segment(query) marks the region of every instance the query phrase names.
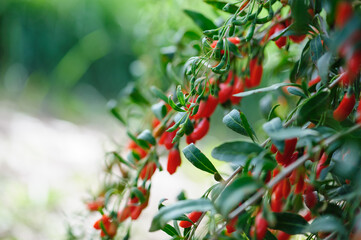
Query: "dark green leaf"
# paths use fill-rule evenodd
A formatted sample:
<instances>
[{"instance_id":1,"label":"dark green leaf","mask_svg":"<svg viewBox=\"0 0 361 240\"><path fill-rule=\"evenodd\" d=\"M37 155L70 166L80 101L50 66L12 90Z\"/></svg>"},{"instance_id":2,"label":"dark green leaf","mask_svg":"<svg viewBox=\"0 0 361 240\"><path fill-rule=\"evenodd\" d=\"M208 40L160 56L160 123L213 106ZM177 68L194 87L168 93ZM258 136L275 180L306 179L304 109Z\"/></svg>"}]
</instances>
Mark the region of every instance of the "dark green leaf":
<instances>
[{"instance_id":1,"label":"dark green leaf","mask_svg":"<svg viewBox=\"0 0 361 240\"><path fill-rule=\"evenodd\" d=\"M331 62L332 57L332 53L328 52L327 52L318 59L317 64L318 71L320 78L321 76L321 81L326 84L328 81L329 69Z\"/></svg>"},{"instance_id":2,"label":"dark green leaf","mask_svg":"<svg viewBox=\"0 0 361 240\"><path fill-rule=\"evenodd\" d=\"M133 187L131 190L131 195L136 197L138 198L140 203L146 202L144 201L146 200L144 195L143 192L138 189L139 188Z\"/></svg>"},{"instance_id":3,"label":"dark green leaf","mask_svg":"<svg viewBox=\"0 0 361 240\"><path fill-rule=\"evenodd\" d=\"M310 41L310 51L312 60L315 65L317 64L318 59L322 56L323 52L323 47L320 36L319 34L318 36Z\"/></svg>"},{"instance_id":4,"label":"dark green leaf","mask_svg":"<svg viewBox=\"0 0 361 240\"><path fill-rule=\"evenodd\" d=\"M287 90L289 93L294 95L299 96L303 98L307 98L307 96L302 92L304 91L302 91L298 88L292 87L288 87Z\"/></svg>"},{"instance_id":5,"label":"dark green leaf","mask_svg":"<svg viewBox=\"0 0 361 240\"><path fill-rule=\"evenodd\" d=\"M227 12L234 14L238 9L238 7L236 5L227 3L227 2L220 1L214 0L204 0L204 2L213 6L216 8L221 10Z\"/></svg>"},{"instance_id":6,"label":"dark green leaf","mask_svg":"<svg viewBox=\"0 0 361 240\"><path fill-rule=\"evenodd\" d=\"M167 109L164 103L162 102L160 102L155 104L151 106L152 111L156 117L157 118L160 120L161 120L165 117L167 113Z\"/></svg>"},{"instance_id":7,"label":"dark green leaf","mask_svg":"<svg viewBox=\"0 0 361 240\"><path fill-rule=\"evenodd\" d=\"M194 211L201 211L203 212L208 211L213 209L213 205L211 201L208 199L201 198L203 199L192 200L188 200L180 201L170 206L163 207L159 211L154 217L152 221L151 226L149 231L152 232L156 231L162 228L166 225L168 221L179 218L180 217L186 213L188 213Z\"/></svg>"},{"instance_id":8,"label":"dark green leaf","mask_svg":"<svg viewBox=\"0 0 361 240\"><path fill-rule=\"evenodd\" d=\"M177 236L178 236L178 234L175 228L168 224L166 224L161 230L165 232L167 234L172 237Z\"/></svg>"},{"instance_id":9,"label":"dark green leaf","mask_svg":"<svg viewBox=\"0 0 361 240\"><path fill-rule=\"evenodd\" d=\"M123 158L117 153L116 152L112 152L112 153L115 158L116 159L120 162L132 168L134 168L134 165Z\"/></svg>"},{"instance_id":10,"label":"dark green leaf","mask_svg":"<svg viewBox=\"0 0 361 240\"><path fill-rule=\"evenodd\" d=\"M229 128L238 133L243 135L248 136L248 135L242 123L239 110L233 109L232 111L225 116L224 115L223 122L223 123Z\"/></svg>"},{"instance_id":11,"label":"dark green leaf","mask_svg":"<svg viewBox=\"0 0 361 240\"><path fill-rule=\"evenodd\" d=\"M212 21L207 18L202 14L191 10L184 10L185 13L194 21L196 25L202 29L203 31L205 30L214 29L218 27L212 22Z\"/></svg>"},{"instance_id":12,"label":"dark green leaf","mask_svg":"<svg viewBox=\"0 0 361 240\"><path fill-rule=\"evenodd\" d=\"M283 128L276 131L267 132L270 137L275 140L284 140L288 139L295 138L299 137L300 138L311 135L316 136L318 135L318 132L314 130L310 129L303 129L299 127L290 127L288 128Z\"/></svg>"},{"instance_id":13,"label":"dark green leaf","mask_svg":"<svg viewBox=\"0 0 361 240\"><path fill-rule=\"evenodd\" d=\"M267 230L264 240L277 240L277 239L271 232Z\"/></svg>"},{"instance_id":14,"label":"dark green leaf","mask_svg":"<svg viewBox=\"0 0 361 240\"><path fill-rule=\"evenodd\" d=\"M307 99L302 105L299 109L297 113L297 120L298 124L303 124L310 120L314 119L318 120L322 113L324 112L327 105L330 92L329 90L324 90L326 91L321 91Z\"/></svg>"},{"instance_id":15,"label":"dark green leaf","mask_svg":"<svg viewBox=\"0 0 361 240\"><path fill-rule=\"evenodd\" d=\"M258 190L262 185L250 176L244 176L235 180L228 186L223 191L218 198L215 203L217 210L224 216L226 216L236 207L248 196L252 194Z\"/></svg>"},{"instance_id":16,"label":"dark green leaf","mask_svg":"<svg viewBox=\"0 0 361 240\"><path fill-rule=\"evenodd\" d=\"M344 235L346 232L346 230L342 221L334 216L330 215L324 215L319 217L318 217L306 228L307 232L315 233L320 232L337 232Z\"/></svg>"},{"instance_id":17,"label":"dark green leaf","mask_svg":"<svg viewBox=\"0 0 361 240\"><path fill-rule=\"evenodd\" d=\"M154 95L162 100L166 103L168 103L168 98L161 90L154 86L151 86L150 91L151 89L151 91Z\"/></svg>"},{"instance_id":18,"label":"dark green leaf","mask_svg":"<svg viewBox=\"0 0 361 240\"><path fill-rule=\"evenodd\" d=\"M274 226L270 226L270 228L283 231L287 233L292 235L304 233L305 232L305 228L308 226L308 222L301 216L297 214L287 212L284 212L280 213L274 213L276 220L276 225Z\"/></svg>"},{"instance_id":19,"label":"dark green leaf","mask_svg":"<svg viewBox=\"0 0 361 240\"><path fill-rule=\"evenodd\" d=\"M213 164L210 161L194 144L191 144L189 145L183 149L183 152L185 156L193 165L199 169L212 174L216 173L217 171Z\"/></svg>"},{"instance_id":20,"label":"dark green leaf","mask_svg":"<svg viewBox=\"0 0 361 240\"><path fill-rule=\"evenodd\" d=\"M254 143L243 141L234 141L236 142L232 142L224 143L217 147L212 150L212 157L215 157L214 158L222 161L229 162L239 165L244 165L249 155L253 154L257 155L264 150L258 145Z\"/></svg>"},{"instance_id":21,"label":"dark green leaf","mask_svg":"<svg viewBox=\"0 0 361 240\"><path fill-rule=\"evenodd\" d=\"M249 91L239 93L232 95L238 97L243 97L251 95L258 93L266 92L275 90L281 87L288 86L298 86L297 84L291 83L279 83L263 88L261 88Z\"/></svg>"},{"instance_id":22,"label":"dark green leaf","mask_svg":"<svg viewBox=\"0 0 361 240\"><path fill-rule=\"evenodd\" d=\"M267 120L269 121L272 120L272 119L277 117L277 115L275 111L277 108L278 106L279 108L280 104L276 104L276 105L272 107L271 111L269 112Z\"/></svg>"},{"instance_id":23,"label":"dark green leaf","mask_svg":"<svg viewBox=\"0 0 361 240\"><path fill-rule=\"evenodd\" d=\"M172 96L169 96L168 99L168 104L175 110L179 112L186 112L185 110L180 107L176 104L174 102L172 99Z\"/></svg>"},{"instance_id":24,"label":"dark green leaf","mask_svg":"<svg viewBox=\"0 0 361 240\"><path fill-rule=\"evenodd\" d=\"M180 85L177 87L177 92L176 90L178 100L181 105L184 106L185 106L185 98Z\"/></svg>"},{"instance_id":25,"label":"dark green leaf","mask_svg":"<svg viewBox=\"0 0 361 240\"><path fill-rule=\"evenodd\" d=\"M310 41L308 41L302 51L300 59L296 62L292 70L291 69L290 78L291 82L295 82L301 77L307 74L307 72L311 66L312 63L311 58L310 49L309 44L310 46Z\"/></svg>"},{"instance_id":26,"label":"dark green leaf","mask_svg":"<svg viewBox=\"0 0 361 240\"><path fill-rule=\"evenodd\" d=\"M109 110L110 110L111 114L123 124L126 125L126 123L122 116L121 115L118 108L117 107L117 102L114 100L110 100L107 105Z\"/></svg>"},{"instance_id":27,"label":"dark green leaf","mask_svg":"<svg viewBox=\"0 0 361 240\"><path fill-rule=\"evenodd\" d=\"M137 136L137 138L138 140L142 140L147 142L151 144L151 145L155 145L156 144L156 140L155 139L150 131L150 130L147 129L145 130Z\"/></svg>"},{"instance_id":28,"label":"dark green leaf","mask_svg":"<svg viewBox=\"0 0 361 240\"><path fill-rule=\"evenodd\" d=\"M243 114L245 113L240 112L240 115L242 123L248 135L253 141L254 143L255 141L254 137L256 137L257 138L253 129L249 123L245 115Z\"/></svg>"}]
</instances>

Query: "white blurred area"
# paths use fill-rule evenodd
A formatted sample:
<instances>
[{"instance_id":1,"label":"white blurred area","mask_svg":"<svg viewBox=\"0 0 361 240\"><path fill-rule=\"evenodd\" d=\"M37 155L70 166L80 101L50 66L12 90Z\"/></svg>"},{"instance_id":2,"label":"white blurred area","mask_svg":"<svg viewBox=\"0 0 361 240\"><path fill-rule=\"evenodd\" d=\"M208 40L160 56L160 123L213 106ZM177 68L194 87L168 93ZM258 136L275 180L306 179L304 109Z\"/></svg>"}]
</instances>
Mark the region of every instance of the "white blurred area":
<instances>
[{"instance_id":1,"label":"white blurred area","mask_svg":"<svg viewBox=\"0 0 361 240\"><path fill-rule=\"evenodd\" d=\"M98 126L85 125L81 126L69 122L47 117L37 117L16 111L11 105L1 103L0 108L0 233L0 239L5 240L22 239L31 240L48 240L66 239L67 225L72 224L75 235L85 235L85 239L99 239L99 233L92 228L94 221L101 217L99 213L87 213L83 201L90 196L88 192L96 192L102 169L105 153L117 149L115 142L126 144L125 132L116 124L108 126L104 129ZM153 178L150 202L148 208L144 210L138 221L132 224L132 232L131 239L147 240L156 239L169 239L166 234L160 232L152 233L148 232L152 218L157 211L157 207L160 199L165 198L169 199L165 204L174 202L181 190L186 188L186 193L189 198L199 198L202 194L213 182L212 178L191 166L187 161L183 160L182 169L171 176L165 171L156 173ZM165 163L166 159L162 159L162 166L166 167Z\"/></svg>"}]
</instances>

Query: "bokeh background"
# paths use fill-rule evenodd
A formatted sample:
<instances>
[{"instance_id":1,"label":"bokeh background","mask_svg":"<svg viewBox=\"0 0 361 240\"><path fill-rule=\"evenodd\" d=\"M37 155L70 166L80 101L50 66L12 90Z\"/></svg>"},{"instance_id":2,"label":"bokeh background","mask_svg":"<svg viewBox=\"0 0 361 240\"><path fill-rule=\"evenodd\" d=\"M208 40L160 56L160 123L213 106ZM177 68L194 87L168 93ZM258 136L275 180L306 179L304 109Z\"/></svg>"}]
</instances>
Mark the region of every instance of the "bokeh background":
<instances>
[{"instance_id":1,"label":"bokeh background","mask_svg":"<svg viewBox=\"0 0 361 240\"><path fill-rule=\"evenodd\" d=\"M94 220L100 216L86 213L83 201L96 192L106 152L126 146L125 128L109 114L107 103L112 99L131 123L133 130L141 129L149 120L146 116L142 122L133 118L141 113L139 106L133 106L131 100L143 98L144 106L155 100L144 86L156 85L164 90L175 82L169 76L167 64L172 58L176 49L182 49L185 58L195 53L202 33L181 10L190 9L199 11L214 19L223 17L212 8L201 1L183 0L160 0L156 1L142 0L122 1L114 0L0 0L0 204L0 239L97 239L97 233L91 227ZM188 197L197 197L213 181L184 162L184 167L171 178L165 172L155 175L150 205L132 229L134 233L132 239L160 239L166 236L147 233L152 215L156 212L159 199L166 197L172 200L186 186ZM214 122L217 126L200 146L206 152L219 143L219 139L237 138L221 124L222 109L218 109ZM263 123L261 111L254 111L258 108L257 97L243 100L242 107L250 121L257 127ZM281 71L273 62L266 62L265 78L271 75L274 69ZM266 96L264 101L267 106L274 96ZM287 66L287 56L282 64ZM273 54L271 45L268 54Z\"/></svg>"}]
</instances>

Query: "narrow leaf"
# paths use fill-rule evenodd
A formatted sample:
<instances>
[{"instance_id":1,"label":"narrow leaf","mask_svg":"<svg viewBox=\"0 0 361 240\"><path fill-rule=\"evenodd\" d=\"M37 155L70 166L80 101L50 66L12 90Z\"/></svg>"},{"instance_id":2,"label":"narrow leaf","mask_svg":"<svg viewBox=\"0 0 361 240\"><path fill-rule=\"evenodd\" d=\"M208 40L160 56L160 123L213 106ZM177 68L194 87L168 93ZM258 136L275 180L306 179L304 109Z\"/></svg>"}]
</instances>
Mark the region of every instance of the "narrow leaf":
<instances>
[{"instance_id":1,"label":"narrow leaf","mask_svg":"<svg viewBox=\"0 0 361 240\"><path fill-rule=\"evenodd\" d=\"M308 222L301 216L297 214L287 212L284 212L280 213L274 213L276 220L276 225L272 227L270 225L270 228L283 231L287 233L292 235L304 233L305 232L305 228L308 226Z\"/></svg>"},{"instance_id":2,"label":"narrow leaf","mask_svg":"<svg viewBox=\"0 0 361 240\"><path fill-rule=\"evenodd\" d=\"M191 144L189 145L183 149L183 152L185 156L193 165L199 169L212 174L216 173L217 171L213 164L210 161L194 144Z\"/></svg>"},{"instance_id":3,"label":"narrow leaf","mask_svg":"<svg viewBox=\"0 0 361 240\"><path fill-rule=\"evenodd\" d=\"M246 162L247 159L250 154L254 154L257 155L264 150L258 145L254 143L243 141L236 141L234 142L230 142L224 143L217 147L212 150L212 157L221 161L229 162L232 163L243 166Z\"/></svg>"},{"instance_id":4,"label":"narrow leaf","mask_svg":"<svg viewBox=\"0 0 361 240\"><path fill-rule=\"evenodd\" d=\"M191 10L184 10L185 13L194 21L196 25L202 29L203 31L205 30L214 29L218 27L209 19L202 14Z\"/></svg>"},{"instance_id":5,"label":"narrow leaf","mask_svg":"<svg viewBox=\"0 0 361 240\"><path fill-rule=\"evenodd\" d=\"M291 83L279 83L272 85L268 87L256 89L254 90L243 92L232 95L238 97L243 97L251 95L258 93L267 92L276 90L281 87L288 86L298 86L297 84Z\"/></svg>"}]
</instances>

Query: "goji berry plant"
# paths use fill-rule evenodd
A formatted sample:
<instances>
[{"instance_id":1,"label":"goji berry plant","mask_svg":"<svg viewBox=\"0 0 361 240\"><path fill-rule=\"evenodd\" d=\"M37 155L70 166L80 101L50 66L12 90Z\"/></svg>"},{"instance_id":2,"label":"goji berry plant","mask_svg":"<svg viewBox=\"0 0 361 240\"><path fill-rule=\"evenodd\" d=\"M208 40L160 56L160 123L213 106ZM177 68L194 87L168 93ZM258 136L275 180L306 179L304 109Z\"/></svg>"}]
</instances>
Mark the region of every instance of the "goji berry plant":
<instances>
[{"instance_id":1,"label":"goji berry plant","mask_svg":"<svg viewBox=\"0 0 361 240\"><path fill-rule=\"evenodd\" d=\"M182 158L214 178L214 184L196 199L181 199L175 204L159 203L159 211L149 223L150 231L164 231L172 239L289 239L293 235L303 234L304 239L361 239L361 129L360 79L361 57L361 1L331 0L245 0L228 2L212 0L203 1L222 12L221 19L213 21L201 13L191 10L184 11L202 31L203 37L191 48L196 55L186 59L186 47L180 47L175 51L167 66L168 74L177 79L179 84L166 93L155 87L148 88L158 100L151 108L154 115L151 127L135 134L128 130L129 144L125 154L113 151L106 167L109 178L100 194L87 203L89 211L98 211L99 219L94 225L104 240L117 237L117 230L126 227L124 221L135 221L147 206L151 188L152 176L165 168L172 176L181 165ZM212 157L229 165L233 172L226 174L218 171L210 158L197 147L197 142L205 137L212 126L212 115L219 106L226 112L222 121L229 129L250 139L219 143L211 152ZM242 98L267 92L277 95L279 104L270 98L262 98L262 111L266 113L262 130L254 129L254 125L240 109ZM111 111L116 118L127 125L118 108L112 105ZM132 96L141 106L146 101L136 91ZM165 149L167 153L167 163L160 161L160 155ZM264 66L266 62L274 63L265 76ZM130 238L129 231L125 230L118 237ZM207 231L196 231L202 221ZM121 178L111 178L115 170ZM275 57L269 52L278 52L281 57ZM266 77L280 80L276 82L269 81ZM180 150L182 140L187 146ZM284 105L283 111L279 111L279 105Z\"/></svg>"}]
</instances>

